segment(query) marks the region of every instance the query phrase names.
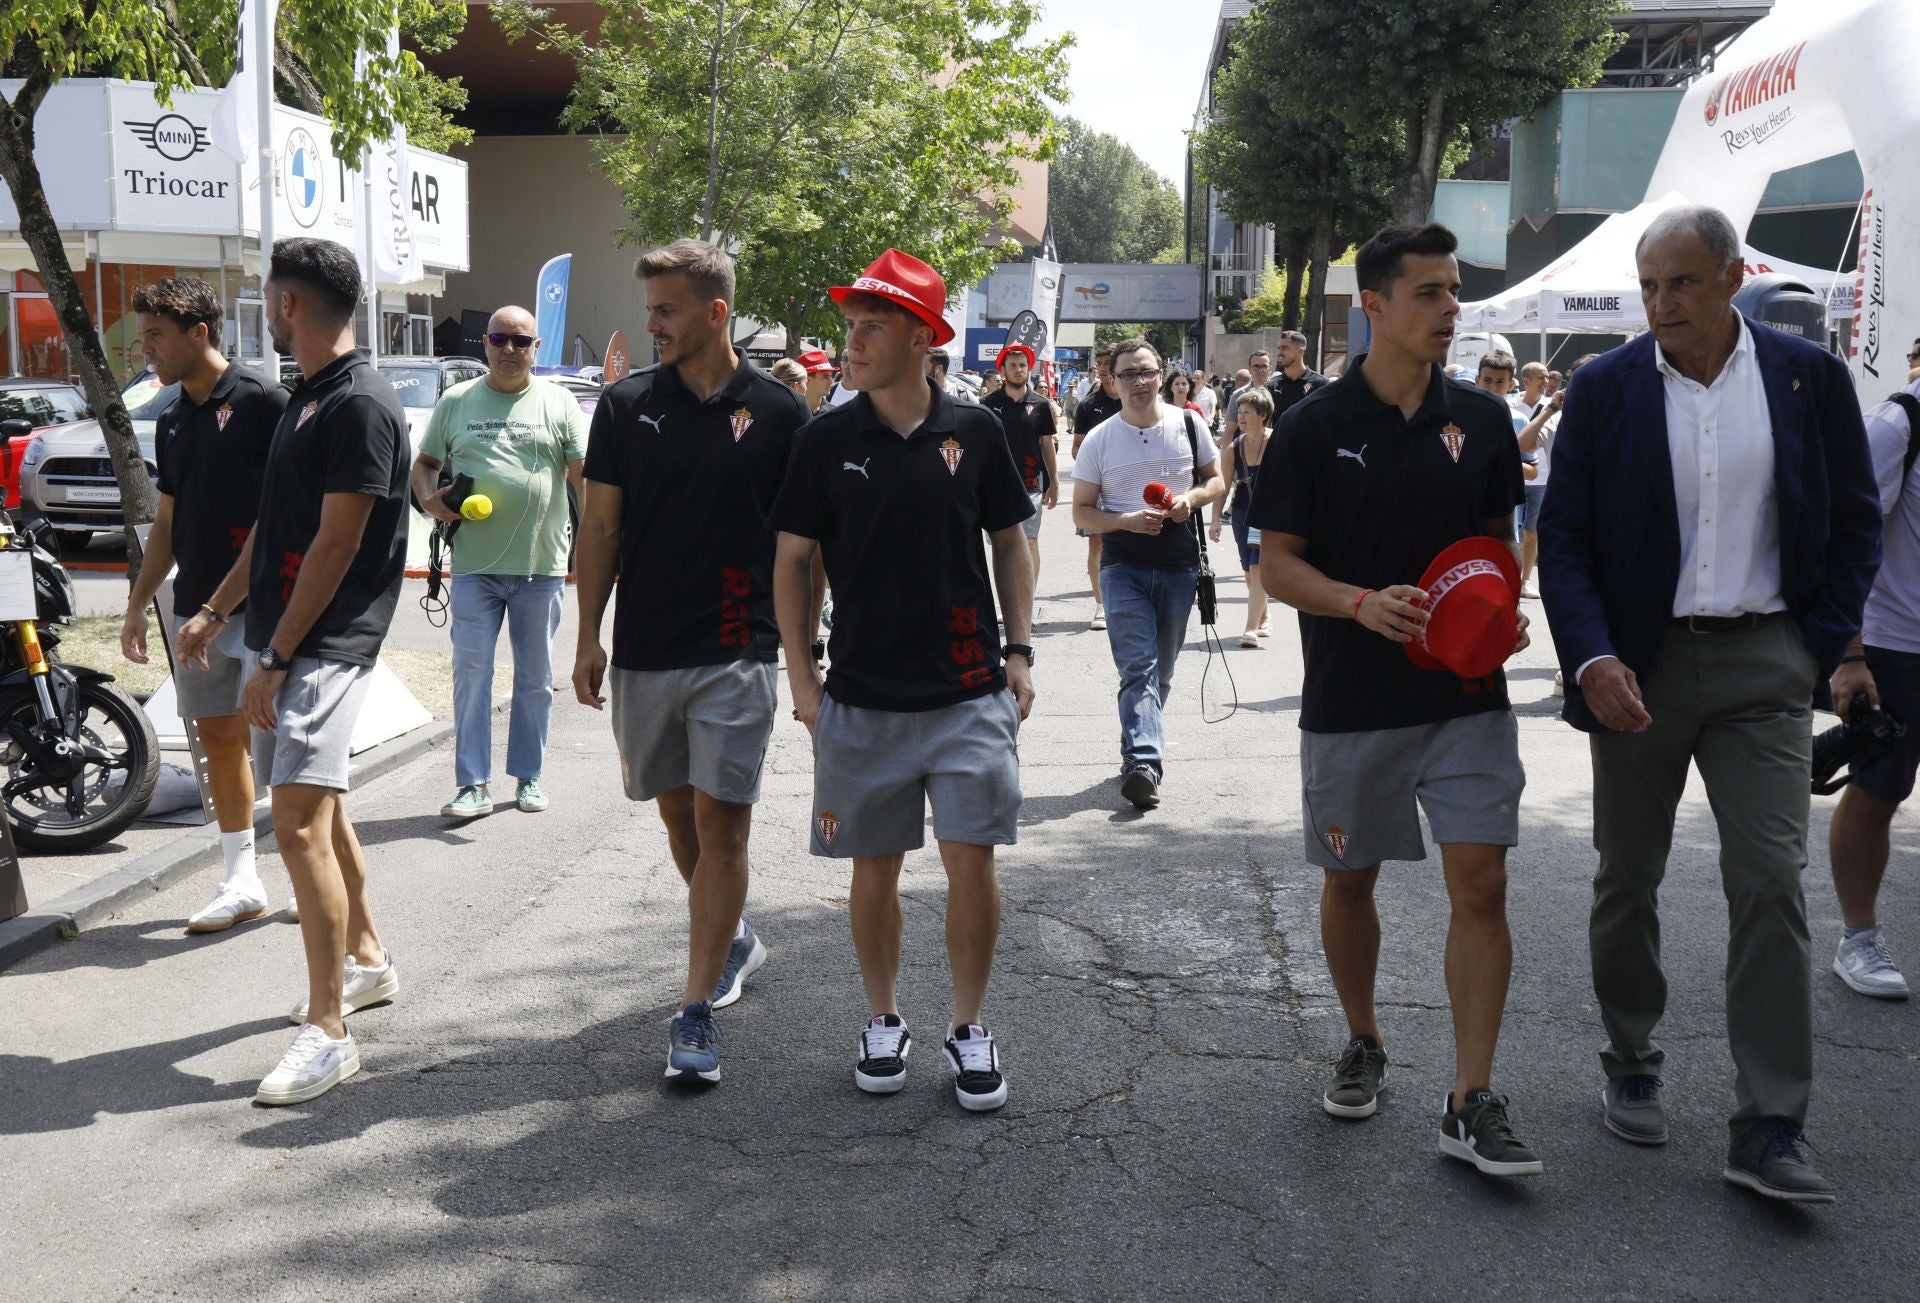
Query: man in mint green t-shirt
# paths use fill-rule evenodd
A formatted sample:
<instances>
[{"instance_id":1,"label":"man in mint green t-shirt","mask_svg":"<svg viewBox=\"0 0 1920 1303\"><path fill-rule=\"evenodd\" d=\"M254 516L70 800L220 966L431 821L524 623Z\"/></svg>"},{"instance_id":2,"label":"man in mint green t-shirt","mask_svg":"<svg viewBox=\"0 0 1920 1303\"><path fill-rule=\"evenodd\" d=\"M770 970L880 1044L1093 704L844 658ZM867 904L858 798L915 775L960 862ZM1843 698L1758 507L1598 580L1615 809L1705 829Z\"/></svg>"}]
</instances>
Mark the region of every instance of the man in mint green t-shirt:
<instances>
[{"instance_id":1,"label":"man in mint green t-shirt","mask_svg":"<svg viewBox=\"0 0 1920 1303\"><path fill-rule=\"evenodd\" d=\"M492 687L496 647L503 618L507 624L515 673L506 769L517 781L515 805L528 813L548 808L540 783L553 699L551 645L559 625L570 542L568 482L579 488L588 427L577 400L566 388L530 373L538 341L534 317L520 307L504 307L492 314L485 339L489 374L447 390L436 405L412 472L412 489L423 510L439 521L462 521L452 547L451 619L457 792L440 813L463 820L491 813ZM473 493L491 500L491 512L481 519L466 519L446 506L438 481L443 467L473 478Z\"/></svg>"}]
</instances>

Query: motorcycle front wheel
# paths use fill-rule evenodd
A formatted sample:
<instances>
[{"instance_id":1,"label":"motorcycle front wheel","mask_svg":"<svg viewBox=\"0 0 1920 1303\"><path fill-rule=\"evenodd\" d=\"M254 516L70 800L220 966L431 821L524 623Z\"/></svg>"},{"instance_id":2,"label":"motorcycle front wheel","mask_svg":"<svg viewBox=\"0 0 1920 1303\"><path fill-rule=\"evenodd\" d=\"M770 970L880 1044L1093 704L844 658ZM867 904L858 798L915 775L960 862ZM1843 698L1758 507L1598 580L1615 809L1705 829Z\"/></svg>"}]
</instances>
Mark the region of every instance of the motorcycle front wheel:
<instances>
[{"instance_id":1,"label":"motorcycle front wheel","mask_svg":"<svg viewBox=\"0 0 1920 1303\"><path fill-rule=\"evenodd\" d=\"M0 701L0 743L5 751L0 799L20 848L48 852L83 851L111 840L143 813L152 797L160 767L159 742L143 710L127 693L111 682L83 681L75 685L79 706L78 729L71 739L105 754L106 761L88 760L67 784L39 785L32 762L11 739L11 725L30 730L38 720L34 692L12 692Z\"/></svg>"}]
</instances>

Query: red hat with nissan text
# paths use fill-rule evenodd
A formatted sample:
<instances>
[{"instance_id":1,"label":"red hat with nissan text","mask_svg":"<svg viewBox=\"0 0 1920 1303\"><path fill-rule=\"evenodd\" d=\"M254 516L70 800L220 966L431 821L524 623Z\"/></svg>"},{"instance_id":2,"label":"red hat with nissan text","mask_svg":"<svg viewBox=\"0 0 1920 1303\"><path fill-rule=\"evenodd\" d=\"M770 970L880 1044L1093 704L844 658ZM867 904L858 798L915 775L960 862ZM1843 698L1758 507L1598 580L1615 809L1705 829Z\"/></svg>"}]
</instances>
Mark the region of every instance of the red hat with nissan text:
<instances>
[{"instance_id":1,"label":"red hat with nissan text","mask_svg":"<svg viewBox=\"0 0 1920 1303\"><path fill-rule=\"evenodd\" d=\"M1025 355L1030 371L1038 362L1032 349L1024 343L1013 342L1004 346L997 355L995 365L997 369L1004 370L1004 362L1010 354L1019 353Z\"/></svg>"},{"instance_id":2,"label":"red hat with nissan text","mask_svg":"<svg viewBox=\"0 0 1920 1303\"><path fill-rule=\"evenodd\" d=\"M823 349L812 349L801 352L795 360L808 374L823 373L832 373L837 371L829 354Z\"/></svg>"},{"instance_id":3,"label":"red hat with nissan text","mask_svg":"<svg viewBox=\"0 0 1920 1303\"><path fill-rule=\"evenodd\" d=\"M888 249L850 286L832 286L828 292L837 305L852 293L869 294L893 302L933 329L933 346L937 347L953 340L955 332L944 318L948 298L946 285L938 272L921 260L896 249Z\"/></svg>"},{"instance_id":4,"label":"red hat with nissan text","mask_svg":"<svg viewBox=\"0 0 1920 1303\"><path fill-rule=\"evenodd\" d=\"M1428 623L1422 635L1404 645L1409 658L1424 669L1449 671L1464 679L1480 679L1500 668L1513 653L1518 635L1517 613L1522 579L1510 546L1485 535L1456 542L1434 559L1418 583L1427 594Z\"/></svg>"}]
</instances>

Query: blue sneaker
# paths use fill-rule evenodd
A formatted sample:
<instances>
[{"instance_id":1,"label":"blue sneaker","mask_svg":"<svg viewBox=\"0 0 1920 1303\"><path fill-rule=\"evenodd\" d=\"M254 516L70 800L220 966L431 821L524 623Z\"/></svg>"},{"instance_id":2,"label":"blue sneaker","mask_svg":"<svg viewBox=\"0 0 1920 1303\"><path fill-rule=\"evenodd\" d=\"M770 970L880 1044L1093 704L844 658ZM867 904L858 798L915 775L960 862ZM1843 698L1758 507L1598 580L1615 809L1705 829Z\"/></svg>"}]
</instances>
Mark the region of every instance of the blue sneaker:
<instances>
[{"instance_id":1,"label":"blue sneaker","mask_svg":"<svg viewBox=\"0 0 1920 1303\"><path fill-rule=\"evenodd\" d=\"M745 978L763 965L768 957L769 950L742 919L744 933L732 941L725 966L716 988L712 1004L713 1009L726 1008L742 997Z\"/></svg>"},{"instance_id":2,"label":"blue sneaker","mask_svg":"<svg viewBox=\"0 0 1920 1303\"><path fill-rule=\"evenodd\" d=\"M711 1003L698 1002L687 1005L670 1020L670 1045L669 1064L664 1075L668 1080L682 1080L691 1076L705 1082L717 1082L720 1078L718 1051L720 1035Z\"/></svg>"}]
</instances>

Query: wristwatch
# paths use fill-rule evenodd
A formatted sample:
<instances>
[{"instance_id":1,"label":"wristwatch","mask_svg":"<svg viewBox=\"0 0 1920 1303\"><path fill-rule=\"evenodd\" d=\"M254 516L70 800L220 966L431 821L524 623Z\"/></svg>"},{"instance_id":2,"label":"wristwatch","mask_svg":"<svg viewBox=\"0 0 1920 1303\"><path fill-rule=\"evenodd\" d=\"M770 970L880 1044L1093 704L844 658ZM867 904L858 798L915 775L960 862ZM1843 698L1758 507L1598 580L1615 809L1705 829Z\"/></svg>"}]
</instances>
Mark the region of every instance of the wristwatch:
<instances>
[{"instance_id":1,"label":"wristwatch","mask_svg":"<svg viewBox=\"0 0 1920 1303\"><path fill-rule=\"evenodd\" d=\"M273 647L269 646L258 652L258 664L262 672L286 671L289 667L289 660L280 656Z\"/></svg>"},{"instance_id":2,"label":"wristwatch","mask_svg":"<svg viewBox=\"0 0 1920 1303\"><path fill-rule=\"evenodd\" d=\"M1030 666L1034 663L1035 655L1033 647L1019 644L1005 644L1003 648L1003 656L1020 655L1026 659Z\"/></svg>"}]
</instances>

